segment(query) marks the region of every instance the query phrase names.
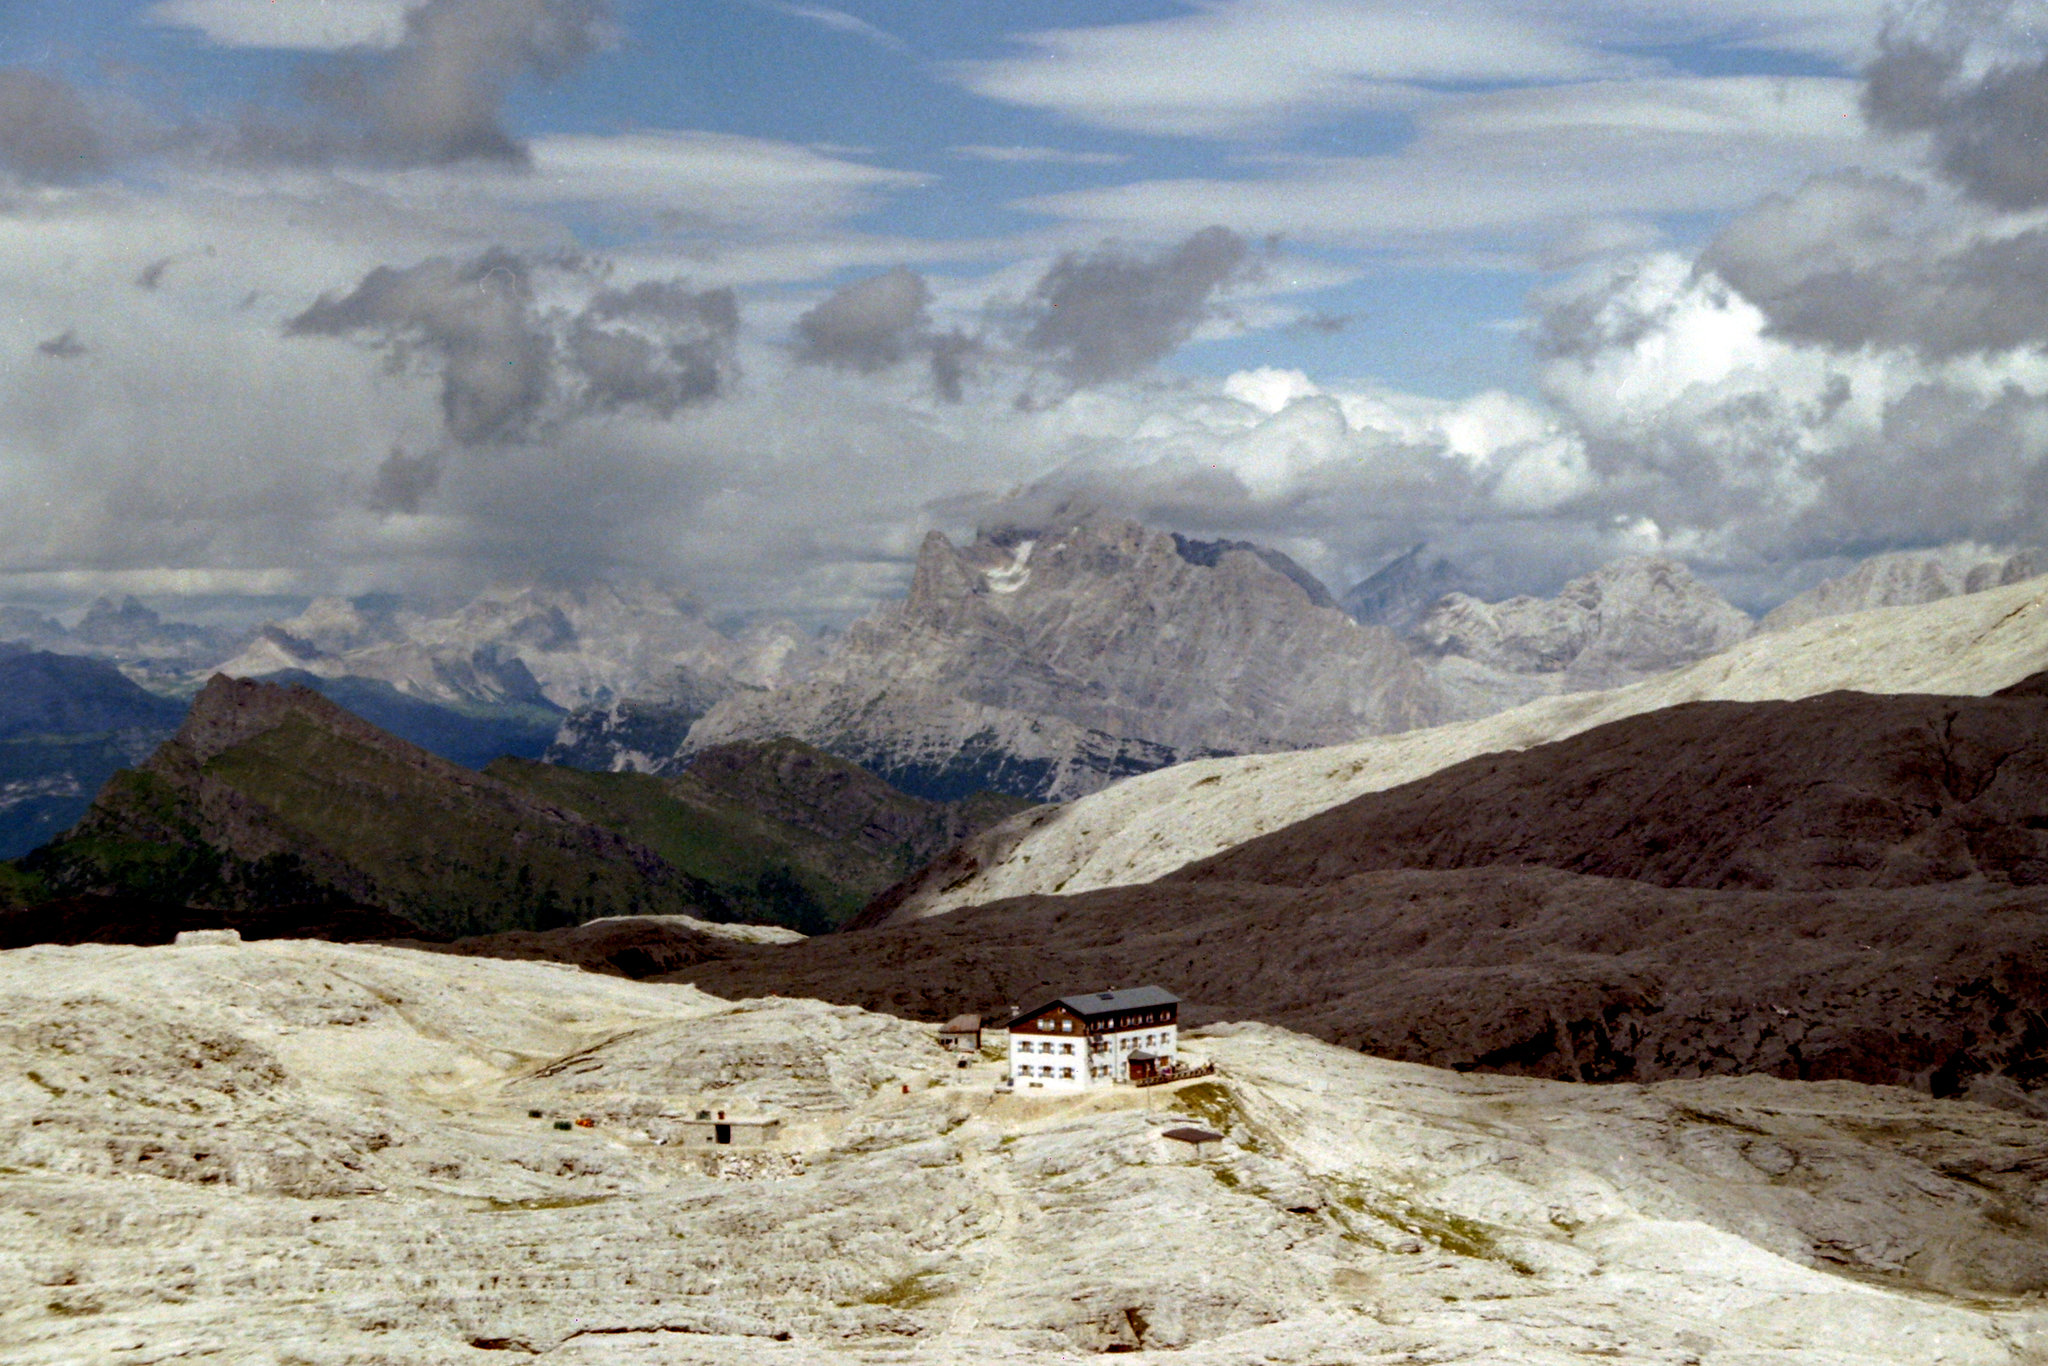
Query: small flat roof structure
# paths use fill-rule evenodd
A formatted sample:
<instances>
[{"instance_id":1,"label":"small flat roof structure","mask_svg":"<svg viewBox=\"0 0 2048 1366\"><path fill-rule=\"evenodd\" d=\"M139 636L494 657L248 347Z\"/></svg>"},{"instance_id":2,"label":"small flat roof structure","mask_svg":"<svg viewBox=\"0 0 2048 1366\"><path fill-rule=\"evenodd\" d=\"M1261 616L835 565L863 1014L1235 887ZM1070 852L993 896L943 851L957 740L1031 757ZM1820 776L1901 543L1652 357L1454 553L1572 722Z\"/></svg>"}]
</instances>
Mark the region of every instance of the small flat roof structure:
<instances>
[{"instance_id":1,"label":"small flat roof structure","mask_svg":"<svg viewBox=\"0 0 2048 1366\"><path fill-rule=\"evenodd\" d=\"M1190 1127L1180 1127L1163 1132L1163 1137L1193 1145L1198 1148L1204 1143L1221 1141L1224 1136L1205 1129Z\"/></svg>"},{"instance_id":2,"label":"small flat roof structure","mask_svg":"<svg viewBox=\"0 0 2048 1366\"><path fill-rule=\"evenodd\" d=\"M959 1034L978 1033L981 1028L981 1017L977 1014L962 1014L953 1018L939 1030L940 1034Z\"/></svg>"}]
</instances>

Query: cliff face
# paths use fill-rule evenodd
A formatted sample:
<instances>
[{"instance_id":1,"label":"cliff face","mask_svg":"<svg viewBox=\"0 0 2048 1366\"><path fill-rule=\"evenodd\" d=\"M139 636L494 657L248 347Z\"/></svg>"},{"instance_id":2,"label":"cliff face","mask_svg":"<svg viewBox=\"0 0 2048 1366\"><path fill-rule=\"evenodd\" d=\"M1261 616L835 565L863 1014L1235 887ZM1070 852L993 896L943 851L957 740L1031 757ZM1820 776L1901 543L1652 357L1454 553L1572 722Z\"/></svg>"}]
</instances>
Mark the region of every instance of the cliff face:
<instances>
[{"instance_id":1,"label":"cliff face","mask_svg":"<svg viewBox=\"0 0 2048 1366\"><path fill-rule=\"evenodd\" d=\"M1683 666L1725 650L1752 634L1753 621L1678 563L1661 557L1628 557L1571 581L1553 598L1518 597L1491 604L1459 592L1442 597L1421 619L1413 632L1461 716L1481 716L1541 695L1620 686Z\"/></svg>"},{"instance_id":2,"label":"cliff face","mask_svg":"<svg viewBox=\"0 0 2048 1366\"><path fill-rule=\"evenodd\" d=\"M937 532L926 538L907 600L854 626L819 670L793 687L724 699L691 729L685 752L728 740L788 734L854 759L912 790L949 796L981 785L1037 797L1070 797L1185 757L1301 748L1424 725L1438 719L1439 701L1429 679L1390 632L1352 621L1309 576L1277 553L1235 543L1196 542L1107 517L1081 517L1045 528L999 532L958 548Z\"/></svg>"}]
</instances>

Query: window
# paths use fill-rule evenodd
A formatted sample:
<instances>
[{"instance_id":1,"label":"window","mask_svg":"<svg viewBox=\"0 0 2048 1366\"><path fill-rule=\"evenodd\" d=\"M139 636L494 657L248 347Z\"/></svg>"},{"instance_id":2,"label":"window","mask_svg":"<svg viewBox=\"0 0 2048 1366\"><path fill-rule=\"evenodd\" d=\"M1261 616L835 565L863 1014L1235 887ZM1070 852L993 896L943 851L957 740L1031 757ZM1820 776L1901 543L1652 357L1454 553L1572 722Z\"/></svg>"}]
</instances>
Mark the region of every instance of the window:
<instances>
[{"instance_id":1,"label":"window","mask_svg":"<svg viewBox=\"0 0 2048 1366\"><path fill-rule=\"evenodd\" d=\"M1061 1044L1061 1053L1068 1055L1072 1055L1074 1051L1073 1043L1069 1042Z\"/></svg>"},{"instance_id":2,"label":"window","mask_svg":"<svg viewBox=\"0 0 2048 1366\"><path fill-rule=\"evenodd\" d=\"M1074 1071L1072 1067L1061 1068L1061 1077L1065 1079L1072 1079L1074 1076Z\"/></svg>"}]
</instances>

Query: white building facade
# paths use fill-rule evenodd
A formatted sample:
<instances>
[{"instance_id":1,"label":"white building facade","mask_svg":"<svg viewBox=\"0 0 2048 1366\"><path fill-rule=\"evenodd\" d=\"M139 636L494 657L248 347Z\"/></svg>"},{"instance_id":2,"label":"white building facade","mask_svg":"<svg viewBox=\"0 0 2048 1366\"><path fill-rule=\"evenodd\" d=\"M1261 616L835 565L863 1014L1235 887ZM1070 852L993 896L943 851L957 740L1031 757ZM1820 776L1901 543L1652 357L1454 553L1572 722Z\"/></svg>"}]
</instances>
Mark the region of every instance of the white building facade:
<instances>
[{"instance_id":1,"label":"white building facade","mask_svg":"<svg viewBox=\"0 0 2048 1366\"><path fill-rule=\"evenodd\" d=\"M1171 1071L1178 1062L1177 997L1158 986L1062 997L1008 1021L1011 1086L1017 1091L1077 1092L1124 1083Z\"/></svg>"}]
</instances>

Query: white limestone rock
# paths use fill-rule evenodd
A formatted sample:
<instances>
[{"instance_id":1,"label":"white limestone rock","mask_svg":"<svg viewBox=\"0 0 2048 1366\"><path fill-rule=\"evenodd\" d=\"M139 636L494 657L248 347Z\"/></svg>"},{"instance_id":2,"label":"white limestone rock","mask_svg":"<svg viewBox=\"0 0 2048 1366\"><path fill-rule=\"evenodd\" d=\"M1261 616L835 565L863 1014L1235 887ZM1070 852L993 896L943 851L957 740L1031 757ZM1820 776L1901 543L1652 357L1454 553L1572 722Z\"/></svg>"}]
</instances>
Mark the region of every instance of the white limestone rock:
<instances>
[{"instance_id":1,"label":"white limestone rock","mask_svg":"<svg viewBox=\"0 0 2048 1366\"><path fill-rule=\"evenodd\" d=\"M2048 668L2048 580L2036 579L1927 604L1832 616L1789 630L1759 634L1690 667L1617 690L1549 697L1482 719L1306 752L1190 762L1129 779L1061 808L1025 813L984 833L944 861L945 875L910 893L892 917L929 915L1018 895L1076 892L1153 880L1174 869L1370 792L1398 786L1479 754L1519 749L1564 738L1604 723L1689 701L1792 699L1837 689L1985 695Z\"/></svg>"},{"instance_id":2,"label":"white limestone rock","mask_svg":"<svg viewBox=\"0 0 2048 1366\"><path fill-rule=\"evenodd\" d=\"M1197 543L1105 516L1072 514L1045 528L992 534L957 549L939 532L925 540L909 598L850 628L824 664L796 686L723 700L692 727L684 753L721 742L791 735L860 763L910 791L942 799L989 787L1042 797L1068 797L1190 755L1298 748L1426 724L1438 715L1435 690L1391 632L1352 621L1314 580L1282 556L1240 543Z\"/></svg>"},{"instance_id":3,"label":"white limestone rock","mask_svg":"<svg viewBox=\"0 0 2048 1366\"><path fill-rule=\"evenodd\" d=\"M10 1366L185 1358L333 1366L543 1358L564 1363L1035 1363L1117 1351L1190 1366L1419 1360L1541 1366L1567 1361L2026 1366L2048 1347L2043 1188L2048 1122L1878 1087L1746 1079L1595 1088L1387 1064L1265 1026L1222 1026L1186 1040L1222 1069L1212 1081L1059 1100L994 1095L994 1064L959 1071L925 1026L808 1001L720 1002L696 992L541 965L304 941L181 949L43 948L0 954L0 1342ZM777 1147L748 1150L662 1140L664 1116L706 1109L785 1119ZM1161 1135L1189 1122L1226 1134L1198 1153Z\"/></svg>"},{"instance_id":4,"label":"white limestone rock","mask_svg":"<svg viewBox=\"0 0 2048 1366\"><path fill-rule=\"evenodd\" d=\"M1441 598L1416 625L1413 636L1431 658L1444 662L1436 675L1467 716L1478 716L1546 693L1618 686L1677 668L1727 649L1752 633L1753 621L1675 561L1662 557L1627 557L1574 580L1552 598L1518 597L1492 604L1460 592Z\"/></svg>"},{"instance_id":5,"label":"white limestone rock","mask_svg":"<svg viewBox=\"0 0 2048 1366\"><path fill-rule=\"evenodd\" d=\"M251 645L217 669L233 677L258 677L285 669L300 669L322 677L356 677L384 681L411 696L442 703L543 701L568 709L656 691L679 670L738 686L766 687L800 675L817 657L817 643L789 623L757 625L730 636L717 628L694 598L643 585L565 590L508 587L484 593L450 616L368 615L346 603L323 599L297 618L265 627Z\"/></svg>"},{"instance_id":6,"label":"white limestone rock","mask_svg":"<svg viewBox=\"0 0 2048 1366\"><path fill-rule=\"evenodd\" d=\"M1781 631L1822 617L1880 607L1918 604L2020 582L2048 571L2048 551L2026 550L2004 555L1965 545L1930 551L1900 552L1869 557L1849 573L1823 582L1788 600L1762 618L1758 630Z\"/></svg>"}]
</instances>

